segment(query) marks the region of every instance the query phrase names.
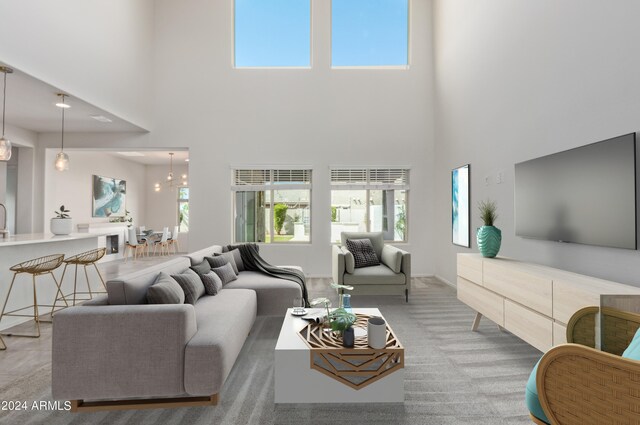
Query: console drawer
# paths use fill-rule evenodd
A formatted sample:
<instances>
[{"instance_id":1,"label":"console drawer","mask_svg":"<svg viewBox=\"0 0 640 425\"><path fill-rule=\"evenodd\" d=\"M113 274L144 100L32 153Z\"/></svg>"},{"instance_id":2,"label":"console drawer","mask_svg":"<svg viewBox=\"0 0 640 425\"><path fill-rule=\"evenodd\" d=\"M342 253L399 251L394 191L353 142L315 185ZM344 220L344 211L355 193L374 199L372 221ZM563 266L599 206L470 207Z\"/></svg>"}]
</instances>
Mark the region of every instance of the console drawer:
<instances>
[{"instance_id":1,"label":"console drawer","mask_svg":"<svg viewBox=\"0 0 640 425\"><path fill-rule=\"evenodd\" d=\"M553 346L553 320L535 312L509 300L504 300L504 327L511 332L541 351L545 352Z\"/></svg>"},{"instance_id":2,"label":"console drawer","mask_svg":"<svg viewBox=\"0 0 640 425\"><path fill-rule=\"evenodd\" d=\"M543 277L526 271L517 266L515 266L506 260L492 260L483 262L483 281L484 287L519 303L548 317L552 317L552 282L550 278Z\"/></svg>"},{"instance_id":3,"label":"console drawer","mask_svg":"<svg viewBox=\"0 0 640 425\"><path fill-rule=\"evenodd\" d=\"M554 322L553 325L553 346L558 346L556 345L564 344L567 342L566 335L566 327L561 324Z\"/></svg>"},{"instance_id":4,"label":"console drawer","mask_svg":"<svg viewBox=\"0 0 640 425\"><path fill-rule=\"evenodd\" d=\"M600 294L587 291L585 288L578 285L574 285L561 281L554 281L553 288L553 318L558 321L566 325L573 314L577 311L584 307L591 306L600 306Z\"/></svg>"},{"instance_id":5,"label":"console drawer","mask_svg":"<svg viewBox=\"0 0 640 425\"><path fill-rule=\"evenodd\" d=\"M500 326L504 326L504 298L475 284L460 277L457 278L457 291L458 299Z\"/></svg>"},{"instance_id":6,"label":"console drawer","mask_svg":"<svg viewBox=\"0 0 640 425\"><path fill-rule=\"evenodd\" d=\"M473 282L477 284L482 285L483 277L482 279L483 269L483 261L480 257L471 255L459 254L457 258L457 275L462 277L469 281Z\"/></svg>"}]
</instances>

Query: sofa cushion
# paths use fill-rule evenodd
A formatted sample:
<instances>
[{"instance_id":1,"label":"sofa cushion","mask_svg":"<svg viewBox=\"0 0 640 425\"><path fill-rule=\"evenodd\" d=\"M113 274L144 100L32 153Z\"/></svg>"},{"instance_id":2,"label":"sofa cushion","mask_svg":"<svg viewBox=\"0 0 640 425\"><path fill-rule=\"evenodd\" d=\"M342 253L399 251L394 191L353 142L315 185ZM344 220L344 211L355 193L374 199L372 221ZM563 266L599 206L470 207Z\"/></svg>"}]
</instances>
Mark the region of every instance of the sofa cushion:
<instances>
[{"instance_id":1,"label":"sofa cushion","mask_svg":"<svg viewBox=\"0 0 640 425\"><path fill-rule=\"evenodd\" d=\"M211 269L209 272L201 276L200 276L204 285L205 289L205 293L208 295L215 295L223 288L223 283L219 276Z\"/></svg>"},{"instance_id":2,"label":"sofa cushion","mask_svg":"<svg viewBox=\"0 0 640 425\"><path fill-rule=\"evenodd\" d=\"M381 264L382 265L362 268L356 268L352 274L344 274L344 284L348 285L369 284L400 284L404 285L406 282L406 278L404 273L395 273L385 265Z\"/></svg>"},{"instance_id":3,"label":"sofa cushion","mask_svg":"<svg viewBox=\"0 0 640 425\"><path fill-rule=\"evenodd\" d=\"M394 247L389 245L385 245L383 249L382 254L381 262L391 269L395 273L400 273L401 269L402 261L402 251Z\"/></svg>"},{"instance_id":4,"label":"sofa cushion","mask_svg":"<svg viewBox=\"0 0 640 425\"><path fill-rule=\"evenodd\" d=\"M119 305L146 304L147 288L154 283L159 273L163 271L169 275L181 273L189 267L190 263L189 259L183 257L179 257L153 266L139 269L129 274L107 281L108 301L110 305Z\"/></svg>"},{"instance_id":5,"label":"sofa cushion","mask_svg":"<svg viewBox=\"0 0 640 425\"><path fill-rule=\"evenodd\" d=\"M220 267L212 268L212 271L221 279L223 286L237 279L238 277L234 271L230 263L227 263Z\"/></svg>"},{"instance_id":6,"label":"sofa cushion","mask_svg":"<svg viewBox=\"0 0 640 425\"><path fill-rule=\"evenodd\" d=\"M234 271L236 275L239 273L239 269L238 265L236 261L236 255L240 256L239 255L239 250L234 250L238 254L234 254L233 251L226 252L222 253L218 253L214 254L214 258L217 257L223 258L227 259L233 268Z\"/></svg>"},{"instance_id":7,"label":"sofa cushion","mask_svg":"<svg viewBox=\"0 0 640 425\"><path fill-rule=\"evenodd\" d=\"M207 257L213 257L217 253L222 252L222 246L214 245L185 255L185 257L189 259L191 265L198 264L203 261Z\"/></svg>"},{"instance_id":8,"label":"sofa cushion","mask_svg":"<svg viewBox=\"0 0 640 425\"><path fill-rule=\"evenodd\" d=\"M341 232L341 245L346 247L346 239L362 239L366 238L370 240L372 244L377 256L379 260L381 259L384 242L384 237L383 232Z\"/></svg>"},{"instance_id":9,"label":"sofa cushion","mask_svg":"<svg viewBox=\"0 0 640 425\"><path fill-rule=\"evenodd\" d=\"M185 296L185 303L190 304L194 304L199 298L205 294L205 289L201 279L192 269L188 269L184 271L184 273L172 275L170 276L176 280L184 292Z\"/></svg>"},{"instance_id":10,"label":"sofa cushion","mask_svg":"<svg viewBox=\"0 0 640 425\"><path fill-rule=\"evenodd\" d=\"M347 239L347 249L352 253L354 258L355 268L375 266L380 264L379 258L377 256L369 239Z\"/></svg>"},{"instance_id":11,"label":"sofa cushion","mask_svg":"<svg viewBox=\"0 0 640 425\"><path fill-rule=\"evenodd\" d=\"M540 361L540 359L534 367L530 375L526 386L525 393L525 399L528 409L533 416L542 421L546 423L550 423L544 412L540 403L537 388L536 381L536 377L538 368Z\"/></svg>"},{"instance_id":12,"label":"sofa cushion","mask_svg":"<svg viewBox=\"0 0 640 425\"><path fill-rule=\"evenodd\" d=\"M256 271L245 271L238 274L238 279L226 285L223 292L229 289L254 289L257 295L258 310L257 314L261 316L269 315L274 316L284 316L288 308L292 307L294 300L302 297L302 290L299 284L289 280L276 278Z\"/></svg>"},{"instance_id":13,"label":"sofa cushion","mask_svg":"<svg viewBox=\"0 0 640 425\"><path fill-rule=\"evenodd\" d=\"M221 267L224 265L229 263L229 259L228 257L220 256L216 256L212 257L208 256L204 258L209 262L209 263L212 269Z\"/></svg>"},{"instance_id":14,"label":"sofa cushion","mask_svg":"<svg viewBox=\"0 0 640 425\"><path fill-rule=\"evenodd\" d=\"M147 300L149 304L183 304L185 300L185 294L180 286L171 276L164 272L161 272L157 277L154 284L147 289Z\"/></svg>"},{"instance_id":15,"label":"sofa cushion","mask_svg":"<svg viewBox=\"0 0 640 425\"><path fill-rule=\"evenodd\" d=\"M198 300L195 306L195 310L197 325L197 332L188 343L185 349L184 374L184 388L187 393L194 396L209 395L219 393L251 329L256 317L257 304L255 291L239 289L231 290L224 289L214 297L204 297Z\"/></svg>"}]
</instances>

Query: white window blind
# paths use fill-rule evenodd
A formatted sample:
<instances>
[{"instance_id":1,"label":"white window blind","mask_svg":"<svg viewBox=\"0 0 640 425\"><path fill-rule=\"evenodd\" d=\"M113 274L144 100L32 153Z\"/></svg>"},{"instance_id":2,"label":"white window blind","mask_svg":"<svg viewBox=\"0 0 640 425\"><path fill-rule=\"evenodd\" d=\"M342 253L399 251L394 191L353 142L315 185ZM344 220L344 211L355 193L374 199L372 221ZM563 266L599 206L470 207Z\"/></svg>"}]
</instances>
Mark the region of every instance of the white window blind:
<instances>
[{"instance_id":1,"label":"white window blind","mask_svg":"<svg viewBox=\"0 0 640 425\"><path fill-rule=\"evenodd\" d=\"M256 191L263 190L268 190L275 186L279 189L311 189L311 169L305 169L233 169L233 180L232 189L240 191L245 190L252 190Z\"/></svg>"},{"instance_id":2,"label":"white window blind","mask_svg":"<svg viewBox=\"0 0 640 425\"><path fill-rule=\"evenodd\" d=\"M330 171L332 187L336 188L353 189L409 189L409 168L385 168L377 167L375 168L332 168Z\"/></svg>"}]
</instances>

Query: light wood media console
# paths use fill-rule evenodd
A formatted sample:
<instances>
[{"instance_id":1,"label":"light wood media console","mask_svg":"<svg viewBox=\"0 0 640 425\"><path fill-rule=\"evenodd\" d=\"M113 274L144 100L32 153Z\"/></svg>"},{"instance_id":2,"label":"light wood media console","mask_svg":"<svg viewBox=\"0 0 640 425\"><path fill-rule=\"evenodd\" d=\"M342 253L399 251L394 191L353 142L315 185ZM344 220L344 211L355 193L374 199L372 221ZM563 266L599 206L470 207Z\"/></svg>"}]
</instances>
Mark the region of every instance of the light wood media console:
<instances>
[{"instance_id":1,"label":"light wood media console","mask_svg":"<svg viewBox=\"0 0 640 425\"><path fill-rule=\"evenodd\" d=\"M588 306L600 306L600 295L640 295L640 288L586 276L548 267L500 257L496 258L485 258L478 254L457 254L457 298L478 312L471 329L476 330L482 316L486 317L540 350L545 352L552 347L566 342L566 326L571 316L579 309Z\"/></svg>"}]
</instances>

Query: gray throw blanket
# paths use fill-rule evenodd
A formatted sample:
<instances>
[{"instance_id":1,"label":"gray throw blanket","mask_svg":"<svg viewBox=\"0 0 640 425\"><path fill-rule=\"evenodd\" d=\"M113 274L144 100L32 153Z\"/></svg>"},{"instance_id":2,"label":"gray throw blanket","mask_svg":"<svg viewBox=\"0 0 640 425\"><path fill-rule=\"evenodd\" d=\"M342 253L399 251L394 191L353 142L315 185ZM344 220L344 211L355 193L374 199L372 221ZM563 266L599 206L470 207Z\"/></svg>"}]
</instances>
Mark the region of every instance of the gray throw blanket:
<instances>
[{"instance_id":1,"label":"gray throw blanket","mask_svg":"<svg viewBox=\"0 0 640 425\"><path fill-rule=\"evenodd\" d=\"M247 244L231 245L226 246L227 250L239 249L245 269L252 271L258 271L273 277L292 281L297 283L301 286L305 307L310 307L305 277L301 271L294 269L290 269L271 265L259 255L259 249L257 244L251 243L245 243Z\"/></svg>"}]
</instances>

